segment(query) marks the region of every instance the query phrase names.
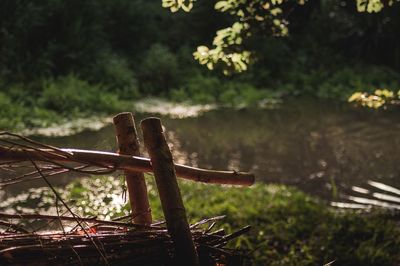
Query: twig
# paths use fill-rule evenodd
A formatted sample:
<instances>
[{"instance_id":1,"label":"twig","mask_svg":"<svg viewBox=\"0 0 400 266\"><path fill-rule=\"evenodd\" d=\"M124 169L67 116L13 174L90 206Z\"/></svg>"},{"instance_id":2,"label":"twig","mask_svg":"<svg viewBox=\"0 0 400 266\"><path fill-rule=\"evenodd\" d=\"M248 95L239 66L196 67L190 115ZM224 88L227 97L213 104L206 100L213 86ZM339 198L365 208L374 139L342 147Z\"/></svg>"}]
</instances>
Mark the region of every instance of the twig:
<instances>
[{"instance_id":1,"label":"twig","mask_svg":"<svg viewBox=\"0 0 400 266\"><path fill-rule=\"evenodd\" d=\"M79 220L80 217L77 216L64 201L58 193L50 183L47 179L41 172L37 165L34 161L30 160L40 175L41 175L43 179L53 192L54 194L75 219L75 220L85 234L90 240L95 247L98 252L103 259L107 266L109 264L105 254L103 254L103 253L93 239L82 225L80 221Z\"/></svg>"},{"instance_id":2,"label":"twig","mask_svg":"<svg viewBox=\"0 0 400 266\"><path fill-rule=\"evenodd\" d=\"M56 196L56 201L55 206L56 204L56 210L58 218L58 220L62 229L63 234L65 238L66 238L71 249L74 254L76 255L77 259L78 260L80 265L83 265L82 261L78 253L74 248L73 246L67 238L65 229L61 219L60 218L59 208L58 203L58 199Z\"/></svg>"},{"instance_id":3,"label":"twig","mask_svg":"<svg viewBox=\"0 0 400 266\"><path fill-rule=\"evenodd\" d=\"M76 223L76 219L78 219L83 222L93 223L123 227L150 229L160 229L162 228L157 226L151 225L142 225L131 223L126 223L115 221L110 221L100 220L92 217L88 218L82 217L78 217L50 215L36 214L14 214L4 213L0 212L0 218L9 219L36 219L51 220L55 220L60 219L64 221L75 221Z\"/></svg>"},{"instance_id":4,"label":"twig","mask_svg":"<svg viewBox=\"0 0 400 266\"><path fill-rule=\"evenodd\" d=\"M227 216L223 215L220 215L222 216L218 216L210 218L204 219L194 224L190 225L190 228L193 229L203 224L218 220L224 219Z\"/></svg>"},{"instance_id":5,"label":"twig","mask_svg":"<svg viewBox=\"0 0 400 266\"><path fill-rule=\"evenodd\" d=\"M0 221L0 225L9 227L10 228L18 232L25 233L29 233L29 232L18 225L13 224L9 222L4 221Z\"/></svg>"}]
</instances>

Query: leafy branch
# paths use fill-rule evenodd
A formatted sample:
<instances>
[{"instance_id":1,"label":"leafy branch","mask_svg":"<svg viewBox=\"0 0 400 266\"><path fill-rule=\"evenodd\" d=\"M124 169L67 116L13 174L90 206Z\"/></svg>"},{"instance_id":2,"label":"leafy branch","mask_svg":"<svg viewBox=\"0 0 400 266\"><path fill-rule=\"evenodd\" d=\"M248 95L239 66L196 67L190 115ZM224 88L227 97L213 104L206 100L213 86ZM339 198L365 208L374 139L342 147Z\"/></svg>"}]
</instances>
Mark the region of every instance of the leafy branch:
<instances>
[{"instance_id":1,"label":"leafy branch","mask_svg":"<svg viewBox=\"0 0 400 266\"><path fill-rule=\"evenodd\" d=\"M219 12L227 13L234 17L235 21L231 26L217 31L211 47L204 45L198 46L193 56L201 65L205 65L209 70L213 70L219 65L222 69L224 74L228 75L235 72L239 73L247 70L253 58L253 54L250 50L246 48L246 41L252 36L260 34L268 34L274 36L283 37L288 36L289 32L288 26L289 22L286 18L288 14L293 7L306 4L309 0L224 0L216 2L214 9ZM400 0L356 0L357 12L378 13L385 7L390 7ZM171 12L177 12L181 9L188 13L193 7L194 0L162 0L162 7L169 8Z\"/></svg>"}]
</instances>

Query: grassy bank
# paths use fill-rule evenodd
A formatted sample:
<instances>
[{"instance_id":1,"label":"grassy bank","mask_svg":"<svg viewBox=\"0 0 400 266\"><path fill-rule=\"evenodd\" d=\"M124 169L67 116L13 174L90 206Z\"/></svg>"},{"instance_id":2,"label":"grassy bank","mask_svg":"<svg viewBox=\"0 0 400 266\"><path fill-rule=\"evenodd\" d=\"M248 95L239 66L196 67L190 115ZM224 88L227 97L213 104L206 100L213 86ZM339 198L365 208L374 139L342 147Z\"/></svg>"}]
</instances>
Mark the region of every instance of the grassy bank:
<instances>
[{"instance_id":1,"label":"grassy bank","mask_svg":"<svg viewBox=\"0 0 400 266\"><path fill-rule=\"evenodd\" d=\"M303 193L296 189L280 185L257 184L250 188L238 188L196 184L192 182L180 182L182 193L190 221L197 221L206 217L221 215L227 215L220 226L228 230L238 229L249 224L253 227L250 233L244 237L239 238L234 245L242 248L251 250L255 265L321 265L335 260L334 265L398 265L400 261L400 228L384 213L339 212L329 207L324 203ZM78 212L82 214L109 218L126 213L129 209L121 202L122 188L120 180L113 177L93 178L69 184L66 189L60 189L64 198L68 198ZM11 198L1 204L1 209L13 208L18 211L26 211L34 205L39 212L54 210L54 198L48 189L33 189L15 198ZM162 214L154 183L150 181L149 190L153 214L156 220L162 219ZM111 196L114 192L118 196Z\"/></svg>"},{"instance_id":2,"label":"grassy bank","mask_svg":"<svg viewBox=\"0 0 400 266\"><path fill-rule=\"evenodd\" d=\"M79 118L110 115L120 111L134 110L135 104L138 100L147 97L160 97L166 100L179 103L185 102L192 104L213 104L232 107L266 107L281 102L286 96L309 95L320 98L330 98L337 101L346 101L355 91L370 93L379 88L383 88L394 96L390 99L397 103L400 75L384 68L372 67L363 70L356 68L345 68L332 72L327 70L313 71L307 73L292 71L287 72L285 78L273 82L261 83L253 75L267 75L269 73L250 72L244 75L236 77L222 77L198 72L189 74L181 79L175 87L161 93L156 93L156 88L163 88L163 80L150 85L143 80L137 85L132 80L118 81L119 85L108 83L94 83L72 74L54 79L42 79L33 83L10 84L4 85L0 93L0 129L20 131L24 129L46 127L56 124L61 124ZM363 96L368 94L359 94L363 105L374 107L379 107L389 102L386 98L372 94L370 98ZM137 86L145 86L149 88L144 91L139 90ZM181 75L176 73L174 79L178 79Z\"/></svg>"}]
</instances>

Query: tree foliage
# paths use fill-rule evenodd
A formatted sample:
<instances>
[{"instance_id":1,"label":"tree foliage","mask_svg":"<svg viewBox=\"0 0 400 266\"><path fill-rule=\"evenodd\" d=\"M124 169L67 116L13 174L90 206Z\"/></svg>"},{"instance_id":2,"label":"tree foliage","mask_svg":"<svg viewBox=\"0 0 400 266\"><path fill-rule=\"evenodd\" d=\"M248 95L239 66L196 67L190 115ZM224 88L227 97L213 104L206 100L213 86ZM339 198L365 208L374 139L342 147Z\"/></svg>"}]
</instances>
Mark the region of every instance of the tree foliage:
<instances>
[{"instance_id":1,"label":"tree foliage","mask_svg":"<svg viewBox=\"0 0 400 266\"><path fill-rule=\"evenodd\" d=\"M226 13L233 17L233 24L229 27L224 28L217 31L212 43L212 48L204 45L199 46L193 54L195 59L202 65L206 65L208 69L212 70L217 65L223 65L223 71L226 75L232 72L242 72L247 70L251 57L252 52L248 48L246 44L246 40L250 39L253 35L264 34L281 37L287 36L289 31L287 18L296 6L305 5L312 1L304 0L224 0L217 1L214 7L216 11ZM400 0L355 0L356 6L356 11L360 12L375 13L379 12L386 7L392 6ZM181 9L187 13L192 9L194 0L162 0L162 6L176 12ZM330 1L318 0L319 4ZM340 6L345 2L336 1Z\"/></svg>"}]
</instances>

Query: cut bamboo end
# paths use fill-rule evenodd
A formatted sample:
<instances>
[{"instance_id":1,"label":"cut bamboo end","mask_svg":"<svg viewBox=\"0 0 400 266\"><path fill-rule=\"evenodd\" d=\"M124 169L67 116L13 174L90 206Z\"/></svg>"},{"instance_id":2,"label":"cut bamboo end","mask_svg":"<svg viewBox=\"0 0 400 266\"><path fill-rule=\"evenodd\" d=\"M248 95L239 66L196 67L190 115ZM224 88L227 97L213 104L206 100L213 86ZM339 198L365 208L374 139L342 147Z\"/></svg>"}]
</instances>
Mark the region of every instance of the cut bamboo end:
<instances>
[{"instance_id":1,"label":"cut bamboo end","mask_svg":"<svg viewBox=\"0 0 400 266\"><path fill-rule=\"evenodd\" d=\"M139 143L137 136L137 131L135 126L133 114L129 112L124 112L117 115L113 117L113 121L120 154L140 156L140 152Z\"/></svg>"}]
</instances>

